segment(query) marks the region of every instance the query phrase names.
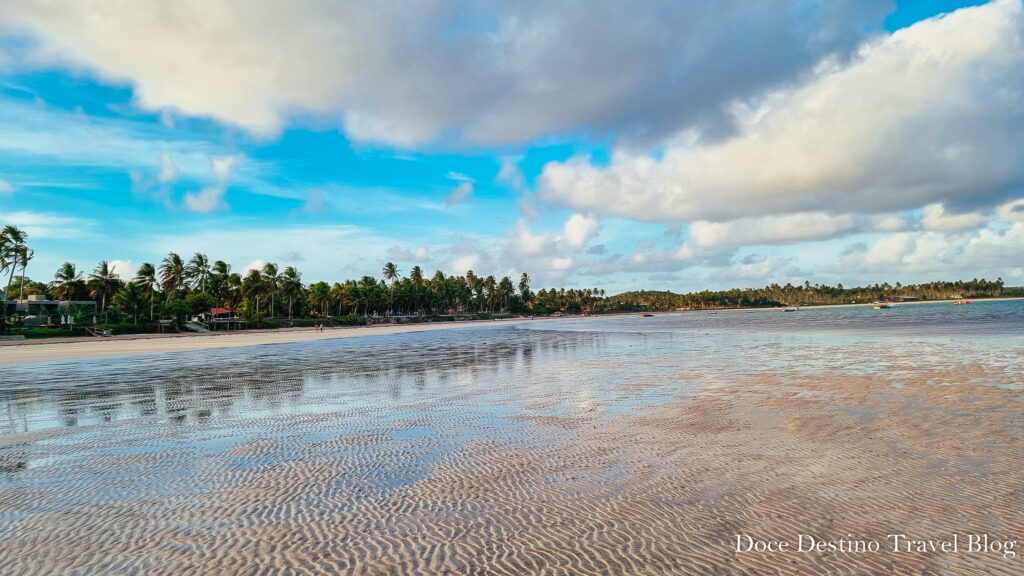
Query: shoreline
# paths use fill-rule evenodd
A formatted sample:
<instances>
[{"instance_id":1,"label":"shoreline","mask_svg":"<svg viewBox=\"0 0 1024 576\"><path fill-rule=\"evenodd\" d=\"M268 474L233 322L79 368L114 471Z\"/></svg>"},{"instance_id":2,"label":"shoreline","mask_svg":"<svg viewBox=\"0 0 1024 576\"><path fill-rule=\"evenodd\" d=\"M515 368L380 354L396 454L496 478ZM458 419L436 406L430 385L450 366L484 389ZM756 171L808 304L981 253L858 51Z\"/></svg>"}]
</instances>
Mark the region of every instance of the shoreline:
<instances>
[{"instance_id":1,"label":"shoreline","mask_svg":"<svg viewBox=\"0 0 1024 576\"><path fill-rule=\"evenodd\" d=\"M130 334L101 338L86 337L0 341L0 367L75 360L172 352L264 345L406 333L471 327L490 326L500 323L504 325L584 318L584 316L560 317L543 317L406 324L386 324L370 326L349 326L325 328L323 332L317 332L310 328L287 328L199 333L147 334ZM778 310L778 307L762 308L714 308L683 311L656 311L655 314L690 314L704 312L755 311ZM831 304L803 306L805 310L817 308L841 308L871 306L870 302L851 304ZM900 302L896 306L952 303L953 299ZM1020 297L976 299L975 303L1024 300ZM637 312L620 312L598 315L593 317L632 316Z\"/></svg>"},{"instance_id":2,"label":"shoreline","mask_svg":"<svg viewBox=\"0 0 1024 576\"><path fill-rule=\"evenodd\" d=\"M319 332L311 328L284 328L269 330L252 330L198 333L153 334L132 334L102 338L71 338L9 341L0 343L0 367L63 361L172 352L227 348L361 337L385 334L397 334L472 327L492 326L500 323L504 325L566 319L545 317L455 322L332 327Z\"/></svg>"}]
</instances>

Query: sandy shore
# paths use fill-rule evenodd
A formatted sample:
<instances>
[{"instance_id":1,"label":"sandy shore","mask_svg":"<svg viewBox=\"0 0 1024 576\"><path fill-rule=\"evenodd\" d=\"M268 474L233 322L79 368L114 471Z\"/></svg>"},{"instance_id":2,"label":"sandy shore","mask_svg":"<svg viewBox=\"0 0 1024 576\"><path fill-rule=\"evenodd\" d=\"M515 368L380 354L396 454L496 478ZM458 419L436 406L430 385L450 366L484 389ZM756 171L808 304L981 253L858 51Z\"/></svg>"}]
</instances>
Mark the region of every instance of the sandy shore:
<instances>
[{"instance_id":1,"label":"sandy shore","mask_svg":"<svg viewBox=\"0 0 1024 576\"><path fill-rule=\"evenodd\" d=\"M287 329L157 335L153 334L116 336L110 338L11 341L0 343L0 366L8 366L57 361L208 349L228 348L259 345L291 343L309 341L440 330L481 326L505 325L528 322L539 322L547 319L513 319L505 320L434 323L326 328L320 333L312 328Z\"/></svg>"},{"instance_id":2,"label":"sandy shore","mask_svg":"<svg viewBox=\"0 0 1024 576\"><path fill-rule=\"evenodd\" d=\"M982 364L965 361L939 345L933 358L875 347L860 352L899 370L865 370L867 363L806 374L797 368L823 349L793 354L793 364L746 377L735 374L738 365L710 364L700 375L665 372L682 384L700 378L707 384L684 394L670 385L654 397L655 373L624 381L607 370L636 371L630 355L603 348L598 336L531 336L544 339L436 345L428 354L445 362L425 362L416 350L377 348L372 356L350 358L334 373L311 367L297 375L268 360L251 369L258 379L225 384L216 374L154 375L79 395L64 415L115 409L121 402L154 400L195 413L181 421L158 416L69 429L43 430L0 437L0 565L11 574L495 574L767 575L772 574L1020 575L1024 521L1019 457L1022 438L1020 379L1011 369L1017 350L1002 351ZM276 411L255 419L238 407L260 397L269 406L286 406L298 394L318 412ZM783 553L747 550L747 539L790 545ZM953 542L957 549L906 548L906 541ZM27 389L19 393L29 407L46 399ZM496 418L492 406L514 406ZM827 547L807 551L811 538Z\"/></svg>"}]
</instances>

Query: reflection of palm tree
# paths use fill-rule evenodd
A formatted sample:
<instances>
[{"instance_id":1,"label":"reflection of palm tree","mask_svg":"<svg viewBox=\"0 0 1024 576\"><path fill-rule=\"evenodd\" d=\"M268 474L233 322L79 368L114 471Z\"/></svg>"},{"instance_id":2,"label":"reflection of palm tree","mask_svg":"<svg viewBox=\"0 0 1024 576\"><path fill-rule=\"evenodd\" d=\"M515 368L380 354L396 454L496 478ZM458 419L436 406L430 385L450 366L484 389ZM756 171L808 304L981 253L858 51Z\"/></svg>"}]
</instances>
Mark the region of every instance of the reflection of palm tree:
<instances>
[{"instance_id":1,"label":"reflection of palm tree","mask_svg":"<svg viewBox=\"0 0 1024 576\"><path fill-rule=\"evenodd\" d=\"M101 299L101 311L105 311L105 306L108 296L113 296L120 289L122 282L114 268L110 266L106 260L102 260L97 266L89 277L87 284L91 296L95 299Z\"/></svg>"},{"instance_id":2,"label":"reflection of palm tree","mask_svg":"<svg viewBox=\"0 0 1024 576\"><path fill-rule=\"evenodd\" d=\"M51 291L58 300L73 300L79 290L84 286L82 280L82 273L76 270L75 265L70 262L66 262L55 272L55 281L53 282Z\"/></svg>"},{"instance_id":3,"label":"reflection of palm tree","mask_svg":"<svg viewBox=\"0 0 1024 576\"><path fill-rule=\"evenodd\" d=\"M171 252L163 260L159 270L162 278L162 287L167 295L167 302L177 299L178 290L186 284L186 267L184 261L177 253Z\"/></svg>"},{"instance_id":4,"label":"reflection of palm tree","mask_svg":"<svg viewBox=\"0 0 1024 576\"><path fill-rule=\"evenodd\" d=\"M383 267L382 271L383 279L391 281L391 290L390 301L391 315L394 315L394 289L395 283L400 276L400 272L396 265L392 262L389 262Z\"/></svg>"},{"instance_id":5,"label":"reflection of palm tree","mask_svg":"<svg viewBox=\"0 0 1024 576\"><path fill-rule=\"evenodd\" d=\"M145 287L145 291L149 294L151 302L151 308L150 321L153 322L154 310L154 302L157 283L156 270L152 263L143 263L138 270L134 282L139 285Z\"/></svg>"}]
</instances>

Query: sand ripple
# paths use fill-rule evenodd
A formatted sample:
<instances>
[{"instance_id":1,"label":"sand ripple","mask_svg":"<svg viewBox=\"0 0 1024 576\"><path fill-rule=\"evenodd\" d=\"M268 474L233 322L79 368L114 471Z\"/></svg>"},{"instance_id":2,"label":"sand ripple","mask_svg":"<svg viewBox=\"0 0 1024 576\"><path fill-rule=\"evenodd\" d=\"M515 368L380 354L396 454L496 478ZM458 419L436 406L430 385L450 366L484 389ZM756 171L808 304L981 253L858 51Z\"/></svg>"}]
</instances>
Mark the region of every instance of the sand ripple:
<instances>
[{"instance_id":1,"label":"sand ripple","mask_svg":"<svg viewBox=\"0 0 1024 576\"><path fill-rule=\"evenodd\" d=\"M1018 351L1010 350L983 365L954 359L926 365L917 355L875 351L893 370L864 372L848 354L816 373L745 364L678 370L671 365L637 368L600 341L589 343L614 360L600 360L558 343L543 342L525 363L523 349L503 344L500 361L485 361L487 348L439 349L451 362L418 370L408 365L359 378L366 386L355 392L329 371L303 377L323 404L265 414L180 421L165 413L81 427L0 436L0 573L6 574L966 574L1020 575L1024 560L991 553L736 553L736 533L795 541L799 534L881 540L894 531L926 539L977 533L1024 541L1020 374L1002 369ZM253 393L269 394L284 407L288 392L270 389L278 378L265 372ZM182 395L190 407L203 397Z\"/></svg>"}]
</instances>

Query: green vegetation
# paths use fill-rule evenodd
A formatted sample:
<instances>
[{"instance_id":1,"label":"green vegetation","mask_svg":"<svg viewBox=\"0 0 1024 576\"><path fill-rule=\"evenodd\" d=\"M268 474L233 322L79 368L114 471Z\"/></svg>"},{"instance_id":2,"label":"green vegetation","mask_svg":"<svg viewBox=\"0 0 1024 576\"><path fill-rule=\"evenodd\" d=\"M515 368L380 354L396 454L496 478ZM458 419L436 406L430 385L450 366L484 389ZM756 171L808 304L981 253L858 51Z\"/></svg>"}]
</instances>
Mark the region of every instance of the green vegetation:
<instances>
[{"instance_id":1,"label":"green vegetation","mask_svg":"<svg viewBox=\"0 0 1024 576\"><path fill-rule=\"evenodd\" d=\"M478 276L471 269L462 276L447 275L439 269L429 278L419 266L412 267L407 278L392 261L383 266L380 279L371 276L331 283L320 281L305 286L300 272L291 265L280 270L274 262L239 274L222 260L212 262L205 254L196 253L188 260L171 251L159 264L143 263L128 282L123 279L132 271L116 269L103 259L87 277L72 261L59 266L49 284L33 280L24 272L35 253L27 245L27 233L13 226L5 226L0 233L0 278L10 299L21 299L32 293L59 300L96 300L96 307L73 304L63 312L72 314L76 324L92 325L94 318L115 333L154 332L160 319L180 326L213 308L224 308L251 328L357 325L385 322L449 321L459 319L494 319L525 315L633 312L642 309L657 311L687 309L864 303L880 299L905 299L924 300L1024 296L1024 288L1004 287L1002 279L928 283L916 285L888 284L851 288L806 283L681 294L665 291L636 291L607 296L601 288L531 290L529 274L523 273L515 284L510 277ZM66 329L36 328L23 333L32 337L70 336ZM3 328L18 327L23 319L8 316L5 305Z\"/></svg>"}]
</instances>

